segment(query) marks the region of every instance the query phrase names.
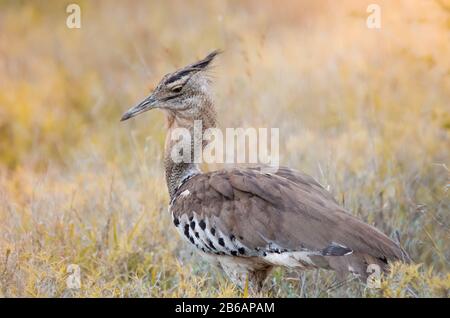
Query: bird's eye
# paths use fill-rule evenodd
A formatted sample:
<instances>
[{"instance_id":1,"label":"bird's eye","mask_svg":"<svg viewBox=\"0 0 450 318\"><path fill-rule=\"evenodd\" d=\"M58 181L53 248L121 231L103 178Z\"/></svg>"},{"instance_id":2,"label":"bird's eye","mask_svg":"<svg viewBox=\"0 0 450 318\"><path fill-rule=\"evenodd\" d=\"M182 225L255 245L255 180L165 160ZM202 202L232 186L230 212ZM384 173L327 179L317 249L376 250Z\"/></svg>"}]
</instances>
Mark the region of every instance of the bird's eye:
<instances>
[{"instance_id":1,"label":"bird's eye","mask_svg":"<svg viewBox=\"0 0 450 318\"><path fill-rule=\"evenodd\" d=\"M177 93L181 92L182 88L182 87L183 86L179 85L174 87L171 89L172 92Z\"/></svg>"}]
</instances>

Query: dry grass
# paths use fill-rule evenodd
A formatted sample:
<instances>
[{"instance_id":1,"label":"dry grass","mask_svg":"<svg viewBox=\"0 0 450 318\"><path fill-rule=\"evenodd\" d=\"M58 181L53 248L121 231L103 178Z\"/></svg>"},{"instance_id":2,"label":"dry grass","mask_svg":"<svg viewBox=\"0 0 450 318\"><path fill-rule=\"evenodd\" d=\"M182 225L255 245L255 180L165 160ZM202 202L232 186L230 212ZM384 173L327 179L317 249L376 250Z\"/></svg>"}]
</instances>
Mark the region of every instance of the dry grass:
<instances>
[{"instance_id":1,"label":"dry grass","mask_svg":"<svg viewBox=\"0 0 450 318\"><path fill-rule=\"evenodd\" d=\"M50 296L115 297L242 296L220 273L198 258L177 236L170 222L161 159L164 131L163 115L154 112L124 125L118 122L121 113L147 93L163 74L215 48L226 49L214 71L217 104L222 127L280 127L282 163L309 173L328 186L338 199L353 213L392 236L398 230L403 245L419 266L394 266L392 273L383 280L381 289L369 289L357 282L334 287L334 274L324 271L299 274L281 270L274 271L263 296L292 297L448 297L450 288L450 211L449 188L450 146L450 3L446 1L377 1L382 7L382 30L368 30L365 25L367 1L347 1L337 4L333 1L260 2L184 1L145 2L77 1L82 6L82 29L70 30L65 27L65 3L60 1L0 1L0 225L0 295L34 297ZM66 287L67 264L80 265L82 288L74 291Z\"/></svg>"}]
</instances>

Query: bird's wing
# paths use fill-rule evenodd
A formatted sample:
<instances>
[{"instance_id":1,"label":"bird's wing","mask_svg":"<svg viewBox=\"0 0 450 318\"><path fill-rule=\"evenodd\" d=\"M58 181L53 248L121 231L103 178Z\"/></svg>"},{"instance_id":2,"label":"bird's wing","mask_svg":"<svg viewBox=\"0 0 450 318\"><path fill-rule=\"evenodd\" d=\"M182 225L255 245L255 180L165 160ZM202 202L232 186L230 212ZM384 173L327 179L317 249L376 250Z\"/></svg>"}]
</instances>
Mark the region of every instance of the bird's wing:
<instances>
[{"instance_id":1,"label":"bird's wing","mask_svg":"<svg viewBox=\"0 0 450 318\"><path fill-rule=\"evenodd\" d=\"M373 227L359 220L341 208L327 191L311 177L284 167L275 173L263 173L255 169L237 169L210 172L198 175L185 182L176 193L171 208L176 225L185 220L180 226L185 226L184 234L188 237L195 235L207 244L221 249L225 254L241 252L242 256L253 256L258 253L270 251L321 251L324 255L342 252L341 257L348 251L369 255L379 259L392 260L401 259L403 254L401 248L385 235ZM214 233L210 233L211 228Z\"/></svg>"},{"instance_id":2,"label":"bird's wing","mask_svg":"<svg viewBox=\"0 0 450 318\"><path fill-rule=\"evenodd\" d=\"M306 191L311 192L315 192L324 198L328 204L338 204L334 197L318 182L312 177L306 174L301 172L284 166L280 166L272 172L273 174L289 180L293 182ZM270 167L258 166L256 167L252 167L249 169L264 173L264 171L271 171Z\"/></svg>"}]
</instances>

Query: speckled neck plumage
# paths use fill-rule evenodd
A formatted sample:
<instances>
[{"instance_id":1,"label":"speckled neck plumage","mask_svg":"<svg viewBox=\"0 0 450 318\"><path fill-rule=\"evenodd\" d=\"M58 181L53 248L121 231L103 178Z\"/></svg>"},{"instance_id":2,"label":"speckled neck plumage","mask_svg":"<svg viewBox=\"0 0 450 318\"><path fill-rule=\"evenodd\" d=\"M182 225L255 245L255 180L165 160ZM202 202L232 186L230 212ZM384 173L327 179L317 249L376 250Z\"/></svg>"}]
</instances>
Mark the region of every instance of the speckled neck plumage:
<instances>
[{"instance_id":1,"label":"speckled neck plumage","mask_svg":"<svg viewBox=\"0 0 450 318\"><path fill-rule=\"evenodd\" d=\"M205 129L216 127L216 113L210 97L205 95L201 100L201 105L197 105L202 109L200 117L194 119L181 117L176 113L172 111L166 111L166 117L168 125L168 132L166 137L164 163L166 181L170 198L172 199L177 189L185 179L193 174L201 173L201 171L197 164L193 162L185 163L186 162L177 163L172 160L171 153L173 148L177 141L171 139L172 131L177 128L185 128L189 130L191 135L191 154L193 157L194 151L194 134L193 132L195 120L201 120L202 124L202 136ZM202 141L203 148L206 144Z\"/></svg>"}]
</instances>

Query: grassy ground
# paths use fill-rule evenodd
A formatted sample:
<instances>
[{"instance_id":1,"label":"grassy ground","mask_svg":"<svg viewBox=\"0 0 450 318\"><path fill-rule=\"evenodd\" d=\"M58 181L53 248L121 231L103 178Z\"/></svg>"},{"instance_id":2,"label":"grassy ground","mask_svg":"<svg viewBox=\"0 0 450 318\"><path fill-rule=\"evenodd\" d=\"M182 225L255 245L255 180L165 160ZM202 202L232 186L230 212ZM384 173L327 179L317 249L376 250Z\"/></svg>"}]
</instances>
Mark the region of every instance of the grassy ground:
<instances>
[{"instance_id":1,"label":"grassy ground","mask_svg":"<svg viewBox=\"0 0 450 318\"><path fill-rule=\"evenodd\" d=\"M450 128L450 5L449 1L377 1L382 9L382 29L370 30L365 25L367 1L343 1L337 5L332 1L295 1L279 4L274 1L225 2L219 1L168 1L160 2L78 1L82 10L82 29L67 29L64 1L0 1L0 205L0 297L74 296L97 297L243 296L216 270L203 261L179 238L170 222L161 158L164 136L163 115L155 112L125 124L117 122L122 112L148 93L162 75L216 48L226 49L213 71L221 127L279 127L281 163L307 172L327 186L349 211L394 237L397 230L402 244L418 265L394 267L391 274L383 279L381 289L370 289L355 281L335 287L333 273L319 270L301 274L277 269L268 281L263 296L284 297L449 297L450 284L450 202L449 198ZM67 288L68 264L77 264L81 271L81 290Z\"/></svg>"}]
</instances>

